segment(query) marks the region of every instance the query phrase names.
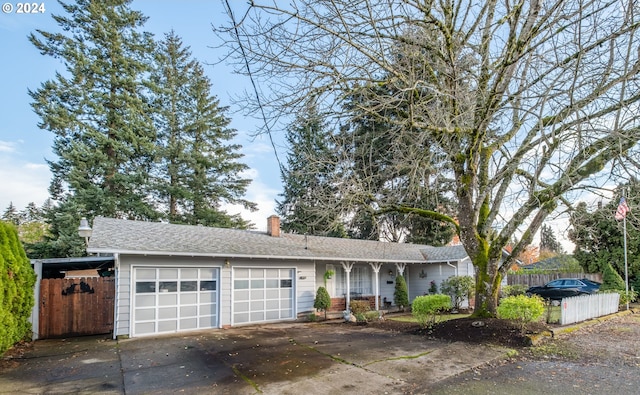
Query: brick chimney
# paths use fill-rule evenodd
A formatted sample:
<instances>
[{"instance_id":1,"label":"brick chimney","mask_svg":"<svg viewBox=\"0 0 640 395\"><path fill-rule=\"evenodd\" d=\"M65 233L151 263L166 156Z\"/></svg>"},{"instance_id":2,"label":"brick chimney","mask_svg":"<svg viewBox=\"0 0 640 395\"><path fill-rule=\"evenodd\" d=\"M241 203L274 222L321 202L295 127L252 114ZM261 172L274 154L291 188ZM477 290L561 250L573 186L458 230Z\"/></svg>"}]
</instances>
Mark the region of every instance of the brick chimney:
<instances>
[{"instance_id":1,"label":"brick chimney","mask_svg":"<svg viewBox=\"0 0 640 395\"><path fill-rule=\"evenodd\" d=\"M267 218L267 234L273 237L280 237L280 219L277 215L273 215Z\"/></svg>"}]
</instances>

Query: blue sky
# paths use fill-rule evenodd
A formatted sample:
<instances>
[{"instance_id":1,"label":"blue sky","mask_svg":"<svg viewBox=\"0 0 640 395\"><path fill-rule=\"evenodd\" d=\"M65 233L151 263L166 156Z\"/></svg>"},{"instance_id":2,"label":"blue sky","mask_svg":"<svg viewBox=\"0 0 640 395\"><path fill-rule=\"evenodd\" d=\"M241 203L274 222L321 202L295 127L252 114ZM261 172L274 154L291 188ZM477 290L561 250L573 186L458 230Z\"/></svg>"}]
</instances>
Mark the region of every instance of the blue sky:
<instances>
[{"instance_id":1,"label":"blue sky","mask_svg":"<svg viewBox=\"0 0 640 395\"><path fill-rule=\"evenodd\" d=\"M28 34L38 29L51 32L61 31L51 16L64 14L62 7L55 0L44 1L45 14L22 14L10 13L0 13L0 50L3 55L0 64L1 81L0 93L0 210L4 211L11 201L19 209L23 209L31 201L40 206L48 196L47 190L51 175L45 160L56 160L51 151L52 134L37 127L39 119L32 111L28 89L36 90L41 83L54 77L56 71L65 72L64 67L60 61L41 55L27 39ZM260 121L248 118L231 105L231 99L250 87L249 81L244 77L233 74L231 68L224 64L215 64L224 54L223 50L215 49L220 43L210 27L224 24L227 20L222 1L188 0L134 0L130 8L140 11L149 18L144 29L154 34L158 40L172 29L181 37L185 46L189 46L194 57L202 63L213 87L212 92L220 101L222 106L232 106L227 114L232 120L231 127L239 131L235 142L242 144L243 162L252 167L246 176L254 180L247 192L246 199L258 203L259 211L250 214L238 207L225 207L231 213L241 212L244 218L252 221L258 229L266 229L266 217L275 213L275 200L281 189L281 182L273 148L266 136L252 137ZM275 135L280 158L285 157L285 149L277 142L283 140L281 136ZM234 5L244 6L244 2L230 1Z\"/></svg>"}]
</instances>

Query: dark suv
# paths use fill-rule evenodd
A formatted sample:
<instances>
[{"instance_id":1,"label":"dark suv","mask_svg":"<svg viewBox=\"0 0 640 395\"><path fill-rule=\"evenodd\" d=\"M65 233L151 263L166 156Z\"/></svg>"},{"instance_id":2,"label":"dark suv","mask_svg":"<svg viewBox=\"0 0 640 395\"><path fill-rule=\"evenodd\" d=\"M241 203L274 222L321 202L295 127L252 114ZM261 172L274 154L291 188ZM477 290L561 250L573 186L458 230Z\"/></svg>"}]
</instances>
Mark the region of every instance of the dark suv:
<instances>
[{"instance_id":1,"label":"dark suv","mask_svg":"<svg viewBox=\"0 0 640 395\"><path fill-rule=\"evenodd\" d=\"M595 293L599 290L600 284L594 281L586 279L568 278L561 278L549 282L543 286L531 286L526 292L527 295L536 294L546 299L557 300L567 297L577 296Z\"/></svg>"}]
</instances>

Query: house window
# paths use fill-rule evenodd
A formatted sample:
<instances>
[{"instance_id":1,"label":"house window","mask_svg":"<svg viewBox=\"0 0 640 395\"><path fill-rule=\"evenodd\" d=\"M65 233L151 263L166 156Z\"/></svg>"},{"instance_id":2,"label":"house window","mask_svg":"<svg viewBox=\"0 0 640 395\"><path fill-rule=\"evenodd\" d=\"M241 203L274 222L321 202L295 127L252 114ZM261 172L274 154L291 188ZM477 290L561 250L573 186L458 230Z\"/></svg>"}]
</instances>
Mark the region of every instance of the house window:
<instances>
[{"instance_id":1,"label":"house window","mask_svg":"<svg viewBox=\"0 0 640 395\"><path fill-rule=\"evenodd\" d=\"M351 271L350 276L350 291L352 296L356 296L373 295L372 288L371 268L367 266L354 266ZM346 279L348 274L343 270L338 270L336 274L336 295L345 295L347 291Z\"/></svg>"}]
</instances>

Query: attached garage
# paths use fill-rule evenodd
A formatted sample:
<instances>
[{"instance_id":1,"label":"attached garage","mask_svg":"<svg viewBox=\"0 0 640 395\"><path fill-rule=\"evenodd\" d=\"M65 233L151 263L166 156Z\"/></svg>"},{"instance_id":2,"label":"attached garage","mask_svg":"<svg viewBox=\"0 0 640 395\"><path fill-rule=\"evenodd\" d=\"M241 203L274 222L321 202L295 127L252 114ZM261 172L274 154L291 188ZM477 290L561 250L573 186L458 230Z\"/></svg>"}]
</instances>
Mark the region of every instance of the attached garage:
<instances>
[{"instance_id":1,"label":"attached garage","mask_svg":"<svg viewBox=\"0 0 640 395\"><path fill-rule=\"evenodd\" d=\"M132 336L139 336L202 329L217 328L219 324L219 269L214 267L133 267L132 308Z\"/></svg>"},{"instance_id":2,"label":"attached garage","mask_svg":"<svg viewBox=\"0 0 640 395\"><path fill-rule=\"evenodd\" d=\"M233 324L256 323L294 318L295 294L294 288L295 284L295 269L291 268L233 268Z\"/></svg>"}]
</instances>

